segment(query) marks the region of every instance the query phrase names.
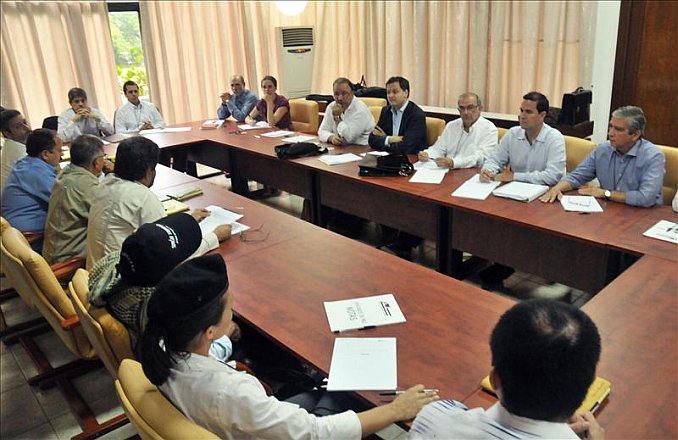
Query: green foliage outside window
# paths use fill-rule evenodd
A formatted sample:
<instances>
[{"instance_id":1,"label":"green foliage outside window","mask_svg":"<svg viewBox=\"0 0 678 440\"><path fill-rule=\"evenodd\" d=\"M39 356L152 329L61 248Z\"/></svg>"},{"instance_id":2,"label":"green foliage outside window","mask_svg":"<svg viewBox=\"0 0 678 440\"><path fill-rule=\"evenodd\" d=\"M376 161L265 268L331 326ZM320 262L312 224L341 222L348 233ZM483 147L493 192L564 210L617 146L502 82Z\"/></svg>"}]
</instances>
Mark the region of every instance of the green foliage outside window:
<instances>
[{"instance_id":1,"label":"green foliage outside window","mask_svg":"<svg viewBox=\"0 0 678 440\"><path fill-rule=\"evenodd\" d=\"M109 14L110 28L114 51L116 65L116 69L120 90L122 90L122 86L126 81L131 80L137 83L139 87L140 96L146 96L148 93L148 85L141 41L139 19L137 12L113 12Z\"/></svg>"}]
</instances>

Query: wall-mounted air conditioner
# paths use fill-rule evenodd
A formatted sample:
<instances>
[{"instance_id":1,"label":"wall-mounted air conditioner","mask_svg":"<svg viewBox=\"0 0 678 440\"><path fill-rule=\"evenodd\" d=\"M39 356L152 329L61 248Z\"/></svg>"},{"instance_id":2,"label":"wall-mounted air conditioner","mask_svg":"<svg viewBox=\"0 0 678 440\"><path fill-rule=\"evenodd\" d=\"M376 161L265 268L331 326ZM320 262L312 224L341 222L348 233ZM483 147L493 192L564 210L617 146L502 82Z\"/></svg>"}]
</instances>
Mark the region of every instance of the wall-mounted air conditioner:
<instances>
[{"instance_id":1,"label":"wall-mounted air conditioner","mask_svg":"<svg viewBox=\"0 0 678 440\"><path fill-rule=\"evenodd\" d=\"M280 87L285 96L289 98L302 97L311 93L311 87L314 53L314 28L311 26L299 26L295 27L276 27L277 45L281 66L280 70L281 74L280 83Z\"/></svg>"}]
</instances>

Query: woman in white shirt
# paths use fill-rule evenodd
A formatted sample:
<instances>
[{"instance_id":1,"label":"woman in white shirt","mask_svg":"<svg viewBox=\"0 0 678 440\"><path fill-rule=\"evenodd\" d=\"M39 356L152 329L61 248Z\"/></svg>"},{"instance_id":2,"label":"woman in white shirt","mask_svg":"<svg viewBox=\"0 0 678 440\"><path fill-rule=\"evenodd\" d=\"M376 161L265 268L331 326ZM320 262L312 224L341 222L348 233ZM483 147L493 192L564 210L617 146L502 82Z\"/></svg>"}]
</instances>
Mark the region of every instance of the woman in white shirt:
<instances>
[{"instance_id":1,"label":"woman in white shirt","mask_svg":"<svg viewBox=\"0 0 678 440\"><path fill-rule=\"evenodd\" d=\"M426 403L439 399L437 394L425 394L423 384L412 387L388 404L359 413L348 411L319 418L292 403L280 401L266 394L258 380L208 356L211 341L223 336L231 323L233 294L229 292L226 267L221 255L211 255L190 260L176 268L161 281L148 305L148 321L141 340L141 360L145 374L179 410L191 420L222 438L326 439L330 438L357 439L375 432L397 421L412 419Z\"/></svg>"}]
</instances>

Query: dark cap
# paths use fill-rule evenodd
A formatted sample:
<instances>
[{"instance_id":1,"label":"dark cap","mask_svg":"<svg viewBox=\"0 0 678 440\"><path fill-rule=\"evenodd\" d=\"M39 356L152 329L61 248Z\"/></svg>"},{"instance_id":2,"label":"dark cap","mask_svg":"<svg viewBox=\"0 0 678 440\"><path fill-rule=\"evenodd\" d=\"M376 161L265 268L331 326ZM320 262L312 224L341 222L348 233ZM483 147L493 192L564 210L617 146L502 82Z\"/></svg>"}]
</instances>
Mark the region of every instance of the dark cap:
<instances>
[{"instance_id":1,"label":"dark cap","mask_svg":"<svg viewBox=\"0 0 678 440\"><path fill-rule=\"evenodd\" d=\"M154 286L168 273L197 250L202 240L201 230L197 222L191 215L184 213L178 213L141 226L123 242L120 259L117 268L123 282L129 285L144 286Z\"/></svg>"},{"instance_id":2,"label":"dark cap","mask_svg":"<svg viewBox=\"0 0 678 440\"><path fill-rule=\"evenodd\" d=\"M154 296L161 301L164 319L181 319L188 318L194 314L202 311L207 307L211 307L213 303L221 298L229 286L227 271L225 263L221 255L216 254L192 259L180 265L169 273L157 286Z\"/></svg>"}]
</instances>

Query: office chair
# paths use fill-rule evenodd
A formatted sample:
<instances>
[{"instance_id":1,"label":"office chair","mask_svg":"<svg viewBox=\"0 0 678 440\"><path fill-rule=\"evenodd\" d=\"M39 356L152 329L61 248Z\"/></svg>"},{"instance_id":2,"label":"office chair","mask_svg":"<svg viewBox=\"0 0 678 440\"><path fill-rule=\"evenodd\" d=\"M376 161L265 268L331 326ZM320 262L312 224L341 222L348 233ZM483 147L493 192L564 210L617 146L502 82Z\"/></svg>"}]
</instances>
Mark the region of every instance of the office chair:
<instances>
[{"instance_id":1,"label":"office chair","mask_svg":"<svg viewBox=\"0 0 678 440\"><path fill-rule=\"evenodd\" d=\"M678 148L669 146L657 145L663 151L666 160L665 165L665 173L662 190L663 194L663 204L670 206L678 188Z\"/></svg>"},{"instance_id":2,"label":"office chair","mask_svg":"<svg viewBox=\"0 0 678 440\"><path fill-rule=\"evenodd\" d=\"M386 99L381 98L367 97L355 97L358 99L362 101L369 107L373 106L381 108L387 105L387 103Z\"/></svg>"},{"instance_id":3,"label":"office chair","mask_svg":"<svg viewBox=\"0 0 678 440\"><path fill-rule=\"evenodd\" d=\"M588 155L595 148L596 144L588 140L571 136L564 136L566 149L566 171L570 172L580 164Z\"/></svg>"},{"instance_id":4,"label":"office chair","mask_svg":"<svg viewBox=\"0 0 678 440\"><path fill-rule=\"evenodd\" d=\"M383 107L373 106L369 106L369 109L374 119L375 123L378 123L380 116L382 108Z\"/></svg>"},{"instance_id":5,"label":"office chair","mask_svg":"<svg viewBox=\"0 0 678 440\"><path fill-rule=\"evenodd\" d=\"M427 139L428 146L433 145L442 133L445 127L446 123L443 119L432 117L426 117Z\"/></svg>"},{"instance_id":6,"label":"office chair","mask_svg":"<svg viewBox=\"0 0 678 440\"><path fill-rule=\"evenodd\" d=\"M314 101L309 101L301 99L294 99L289 100L290 110L290 117L292 121L292 126L294 131L310 134L317 135L319 124L319 114L318 103Z\"/></svg>"}]
</instances>

